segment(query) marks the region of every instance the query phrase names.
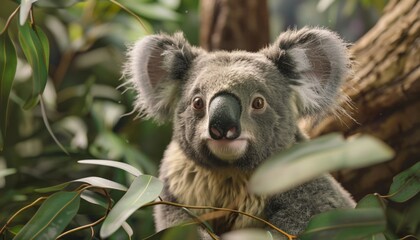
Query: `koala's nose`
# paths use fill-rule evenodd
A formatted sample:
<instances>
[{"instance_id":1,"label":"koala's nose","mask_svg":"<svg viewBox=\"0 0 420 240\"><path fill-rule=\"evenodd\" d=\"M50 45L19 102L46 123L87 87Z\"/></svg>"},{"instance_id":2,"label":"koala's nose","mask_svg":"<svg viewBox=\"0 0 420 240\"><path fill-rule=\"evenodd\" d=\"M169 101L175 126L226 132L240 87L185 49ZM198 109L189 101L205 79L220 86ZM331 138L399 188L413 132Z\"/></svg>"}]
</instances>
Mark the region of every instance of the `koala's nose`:
<instances>
[{"instance_id":1,"label":"koala's nose","mask_svg":"<svg viewBox=\"0 0 420 240\"><path fill-rule=\"evenodd\" d=\"M241 109L241 105L238 99L234 95L227 93L223 93L218 95L210 101L209 112L209 133L212 139L218 140L223 138L230 139L235 139L239 136L241 132L240 123Z\"/></svg>"}]
</instances>

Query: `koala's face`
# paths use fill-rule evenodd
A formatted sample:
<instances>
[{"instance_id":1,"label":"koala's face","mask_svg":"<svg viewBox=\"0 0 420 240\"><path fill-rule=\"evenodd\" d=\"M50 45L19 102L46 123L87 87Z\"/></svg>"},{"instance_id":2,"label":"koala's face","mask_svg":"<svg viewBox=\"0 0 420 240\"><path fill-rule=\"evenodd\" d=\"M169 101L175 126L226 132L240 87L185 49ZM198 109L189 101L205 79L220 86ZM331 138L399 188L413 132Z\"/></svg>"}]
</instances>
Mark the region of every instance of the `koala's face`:
<instances>
[{"instance_id":1,"label":"koala's face","mask_svg":"<svg viewBox=\"0 0 420 240\"><path fill-rule=\"evenodd\" d=\"M210 53L198 48L191 47L180 33L173 36L157 35L147 37L137 43L129 53L129 61L125 72L130 82L138 94L135 105L141 114L159 121L173 120L174 128L173 141L177 141L190 159L204 166L211 167L236 167L244 170L253 169L263 160L296 142L296 138L299 134L297 123L298 117L320 114L333 105L336 94L349 65L349 61L344 43L334 34L326 30L318 29L304 29L297 32L292 31L282 34L274 44L256 53L239 51Z\"/></svg>"},{"instance_id":2,"label":"koala's face","mask_svg":"<svg viewBox=\"0 0 420 240\"><path fill-rule=\"evenodd\" d=\"M238 52L233 53L219 52L215 53L203 53L195 59L187 76L176 111L174 121L175 137L189 157L203 165L220 167L231 166L248 169L253 168L273 153L293 143L296 130L296 117L291 108L291 90L287 80L267 57L256 53Z\"/></svg>"}]
</instances>

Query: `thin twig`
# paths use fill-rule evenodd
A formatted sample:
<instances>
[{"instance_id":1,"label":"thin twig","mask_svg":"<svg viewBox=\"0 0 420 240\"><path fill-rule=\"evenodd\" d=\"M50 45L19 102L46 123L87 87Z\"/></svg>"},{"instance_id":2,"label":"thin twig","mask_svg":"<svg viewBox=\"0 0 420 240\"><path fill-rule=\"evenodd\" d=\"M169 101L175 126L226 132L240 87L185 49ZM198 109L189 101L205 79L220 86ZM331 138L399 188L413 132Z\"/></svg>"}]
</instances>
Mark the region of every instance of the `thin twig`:
<instances>
[{"instance_id":1,"label":"thin twig","mask_svg":"<svg viewBox=\"0 0 420 240\"><path fill-rule=\"evenodd\" d=\"M142 20L133 12L120 3L115 0L110 0L110 2L111 2L118 6L127 12L131 15L136 18L136 19L140 24L146 32L146 33L151 34L150 30L146 27Z\"/></svg>"},{"instance_id":2,"label":"thin twig","mask_svg":"<svg viewBox=\"0 0 420 240\"><path fill-rule=\"evenodd\" d=\"M93 226L94 226L100 223L105 220L105 219L108 215L112 205L112 200L108 193L105 189L101 188L98 188L102 190L103 190L106 197L107 197L108 203L108 207L107 207L105 215L99 219L92 223L80 226L69 230L59 235L56 239L58 239L64 236L72 233L78 231L88 228L90 228L92 232L92 236L94 235ZM89 185L88 185L77 191L80 193L89 188L93 187L95 186Z\"/></svg>"},{"instance_id":3,"label":"thin twig","mask_svg":"<svg viewBox=\"0 0 420 240\"><path fill-rule=\"evenodd\" d=\"M13 215L12 215L2 228L1 227L0 234L2 234L3 232L7 227L7 225L9 225L17 215L29 208L46 199L48 198L46 197L40 197L30 204L24 207L19 210Z\"/></svg>"},{"instance_id":4,"label":"thin twig","mask_svg":"<svg viewBox=\"0 0 420 240\"><path fill-rule=\"evenodd\" d=\"M6 23L4 28L0 33L1 36L7 29L10 24L11 21L15 15L16 15L20 8L20 4L15 10L9 17Z\"/></svg>"},{"instance_id":5,"label":"thin twig","mask_svg":"<svg viewBox=\"0 0 420 240\"><path fill-rule=\"evenodd\" d=\"M204 228L209 235L213 240L218 240L219 238L217 237L206 223L193 213L187 208L185 207L181 208L188 213L194 220L195 221Z\"/></svg>"},{"instance_id":6,"label":"thin twig","mask_svg":"<svg viewBox=\"0 0 420 240\"><path fill-rule=\"evenodd\" d=\"M197 206L180 204L171 202L163 201L156 201L158 202L153 202L143 205L142 208L144 207L157 205L161 204L174 206L179 207L183 207L191 209L206 209L224 211L241 214L259 221L269 226L278 232L286 236L289 240L296 239L297 237L293 235L289 234L267 221L263 219L253 215L247 213L242 211L232 209L215 207L211 206Z\"/></svg>"},{"instance_id":7,"label":"thin twig","mask_svg":"<svg viewBox=\"0 0 420 240\"><path fill-rule=\"evenodd\" d=\"M413 235L406 235L408 236L403 236L405 237L398 239L400 240L404 240L410 238L412 238L417 240L420 239Z\"/></svg>"}]
</instances>

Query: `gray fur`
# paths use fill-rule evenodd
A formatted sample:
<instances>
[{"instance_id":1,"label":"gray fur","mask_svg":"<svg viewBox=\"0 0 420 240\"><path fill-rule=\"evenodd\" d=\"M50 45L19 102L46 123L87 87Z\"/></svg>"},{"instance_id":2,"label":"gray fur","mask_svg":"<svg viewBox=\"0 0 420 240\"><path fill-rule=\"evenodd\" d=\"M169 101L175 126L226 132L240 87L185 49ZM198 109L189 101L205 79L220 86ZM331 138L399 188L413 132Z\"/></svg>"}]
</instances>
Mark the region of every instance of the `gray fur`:
<instances>
[{"instance_id":1,"label":"gray fur","mask_svg":"<svg viewBox=\"0 0 420 240\"><path fill-rule=\"evenodd\" d=\"M255 196L247 191L247 182L254 169L266 159L300 141L304 141L304 135L297 126L298 118L306 116L320 116L328 109L334 107L340 86L349 69L349 58L344 42L335 34L325 29L305 28L298 31L286 31L270 46L256 53L242 51L224 52L209 52L190 46L180 33L171 36L162 34L146 37L134 45L129 52L129 61L125 70L126 77L137 93L135 108L143 115L159 122L173 121L173 137L161 164L160 177L165 183L165 189L162 195L163 199L191 205L206 205L238 209L266 219L285 231L296 235L304 229L311 216L330 209L355 206L353 200L330 175L326 175L286 192L273 196ZM209 106L213 99L221 94L227 94L238 100L242 112L237 120L240 127L240 136L234 139L212 139L209 124ZM218 234L231 230L249 227L262 227L259 223L245 217L230 214L210 220ZM160 230L189 219L188 215L178 208L167 206L158 206L155 210L156 227ZM204 108L195 109L193 102L196 97L203 100ZM254 108L254 99L263 99L262 108ZM203 231L202 239L209 239ZM207 212L196 210L199 215Z\"/></svg>"}]
</instances>

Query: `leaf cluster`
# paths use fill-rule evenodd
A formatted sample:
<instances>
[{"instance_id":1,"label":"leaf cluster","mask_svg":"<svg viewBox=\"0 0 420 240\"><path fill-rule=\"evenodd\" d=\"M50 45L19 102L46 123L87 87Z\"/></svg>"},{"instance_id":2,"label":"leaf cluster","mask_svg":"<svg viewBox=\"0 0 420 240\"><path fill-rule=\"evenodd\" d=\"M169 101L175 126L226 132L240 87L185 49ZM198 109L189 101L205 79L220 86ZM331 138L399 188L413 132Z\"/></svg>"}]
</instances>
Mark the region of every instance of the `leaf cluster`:
<instances>
[{"instance_id":1,"label":"leaf cluster","mask_svg":"<svg viewBox=\"0 0 420 240\"><path fill-rule=\"evenodd\" d=\"M135 212L146 207L162 204L183 208L194 220L163 230L144 239L197 239L197 226L203 227L213 239L219 239L201 216L196 216L190 209L207 209L218 211L232 212L256 219L272 229L268 231L247 229L231 232L224 235L222 239L273 239L273 235L283 235L288 239L396 239L400 237L415 239L415 235L419 233L419 219L416 213L419 207L420 177L420 162L395 177L388 195L371 194L359 201L355 209L341 209L325 212L314 216L308 224L306 230L298 236L294 236L272 225L263 219L237 210L207 206L192 206L163 201L159 196L163 188L163 183L151 175L143 175L140 171L126 163L104 160L83 160L78 163L100 165L121 169L135 177L128 188L118 183L101 177L86 177L43 189L37 189L38 193L56 192L48 197L44 197L25 207L12 216L0 232L13 234L16 229L9 226L18 214L41 201L44 201L32 218L21 228L17 230L16 239L24 239L28 236L42 236L48 234L47 239L55 239L85 229L91 229L92 236L98 235L93 228L100 226L99 234L101 238L111 237L116 234L118 229L125 231L126 237L130 240L134 232L126 220ZM283 191L297 184L302 184L300 179L283 183L273 182L270 174L264 175L268 171L275 171L281 174L286 171L305 176L306 181L311 179L332 169L339 169L358 166L386 160L393 156L393 152L381 142L371 137L363 136L345 141L338 135L332 134L314 140L304 144L297 145L263 164L251 178L250 186L251 192L257 189L255 179L261 178L256 183L266 185L275 185L270 188L259 190L259 194L273 193L277 191ZM105 210L103 215L99 220L63 232L79 210L81 198L90 204L102 206ZM312 170L306 170L292 167L301 165L307 161L312 161L320 166L315 176ZM351 163L351 159L355 155L348 153L355 146L366 145L366 150L361 149L363 155L357 155L359 159ZM118 199L109 196L109 190L116 190L124 192L123 196ZM76 182L83 183L71 191L64 191L70 184ZM402 202L407 204L403 207L404 215L400 212ZM326 162L330 162L329 167L321 166ZM315 156L309 159L308 155Z\"/></svg>"}]
</instances>

